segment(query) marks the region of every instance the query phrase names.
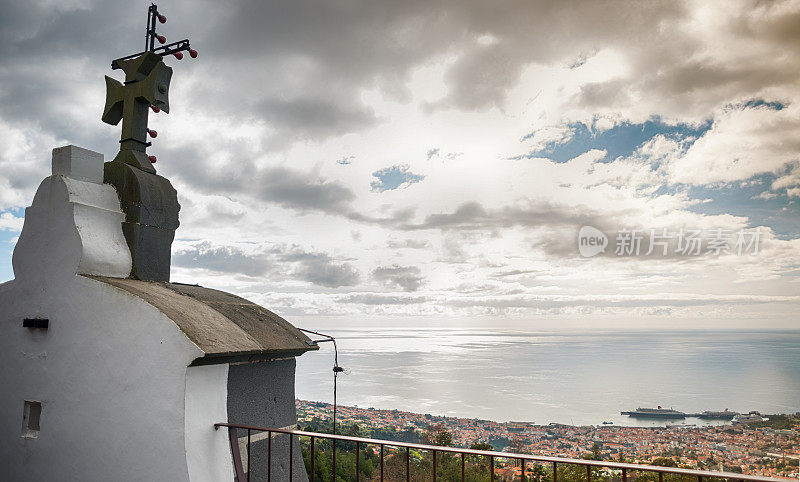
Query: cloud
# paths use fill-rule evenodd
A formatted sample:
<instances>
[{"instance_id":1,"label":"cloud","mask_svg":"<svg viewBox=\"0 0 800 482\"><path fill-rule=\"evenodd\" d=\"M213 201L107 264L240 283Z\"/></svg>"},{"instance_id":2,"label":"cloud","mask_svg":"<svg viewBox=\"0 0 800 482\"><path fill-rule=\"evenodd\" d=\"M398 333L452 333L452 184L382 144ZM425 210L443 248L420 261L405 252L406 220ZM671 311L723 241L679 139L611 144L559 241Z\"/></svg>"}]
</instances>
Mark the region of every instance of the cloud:
<instances>
[{"instance_id":1,"label":"cloud","mask_svg":"<svg viewBox=\"0 0 800 482\"><path fill-rule=\"evenodd\" d=\"M500 42L488 45L475 45L453 65L448 71L445 78L447 83L452 86L446 97L434 104L434 107L455 107L466 110L482 110L492 107L503 107L508 90L513 86L519 78L527 59L517 57L521 52L515 52L513 46L508 42Z\"/></svg>"},{"instance_id":2,"label":"cloud","mask_svg":"<svg viewBox=\"0 0 800 482\"><path fill-rule=\"evenodd\" d=\"M267 123L268 127L276 131L270 137L271 144L283 145L288 140L302 140L306 139L317 140L340 135L359 130L375 125L378 121L371 109L364 107L360 107L347 103L338 103L331 99L302 97L293 99L265 99L256 106L255 116Z\"/></svg>"},{"instance_id":3,"label":"cloud","mask_svg":"<svg viewBox=\"0 0 800 482\"><path fill-rule=\"evenodd\" d=\"M2 212L4 213L0 213L0 230L17 231L21 231L24 222L24 218L15 216L11 213L7 212Z\"/></svg>"},{"instance_id":4,"label":"cloud","mask_svg":"<svg viewBox=\"0 0 800 482\"><path fill-rule=\"evenodd\" d=\"M356 197L352 189L338 181L321 176L312 171L304 171L294 168L273 165L261 166L249 158L250 153L233 151L232 156L238 158L235 166L222 165L209 159L203 159L202 152L191 149L176 152L180 159L202 159L198 162L188 163L175 169L175 176L202 192L226 196L243 195L302 213L313 212L321 212L331 214L346 215L352 212L351 203Z\"/></svg>"},{"instance_id":5,"label":"cloud","mask_svg":"<svg viewBox=\"0 0 800 482\"><path fill-rule=\"evenodd\" d=\"M546 309L585 306L597 308L618 307L617 308L678 307L725 305L739 305L781 303L800 303L800 296L761 296L739 295L698 295L690 293L666 294L655 293L647 295L623 296L572 296L552 295L542 296L519 295L496 297L472 297L468 299L453 299L447 303L453 306L463 307L520 308L533 308Z\"/></svg>"},{"instance_id":6,"label":"cloud","mask_svg":"<svg viewBox=\"0 0 800 482\"><path fill-rule=\"evenodd\" d=\"M197 61L166 59L174 69L170 115L152 115L149 124L161 134L148 151L159 156L157 167L178 189L183 207L173 266L182 278L240 292L296 315L387 314L462 317L505 314L531 320L541 314L613 314L700 317L699 312L738 316L745 305L752 320L790 319L793 307L779 299L734 297L793 294L798 277L798 154L800 41L796 38L800 5L790 2L651 3L585 2L566 7L558 2L512 1L500 5L457 1L290 2L179 0L162 8L171 20L158 30L171 40L188 36L201 55ZM115 156L120 131L97 120L104 101L103 74L111 74L108 61L139 49L144 7L121 1L69 0L57 3L33 0L0 4L0 213L0 229L12 230L49 167L51 148L72 143ZM576 231L586 223L611 234L621 228L762 227L771 234L763 256L685 261L601 256L587 260L576 257ZM690 293L708 297L700 304L684 300Z\"/></svg>"},{"instance_id":7,"label":"cloud","mask_svg":"<svg viewBox=\"0 0 800 482\"><path fill-rule=\"evenodd\" d=\"M247 250L237 246L218 246L205 241L185 244L177 248L172 258L172 265L185 268L206 270L219 273L243 275L251 277L285 277L310 283L327 288L336 288L344 286L352 286L358 283L360 278L358 270L348 263L338 262L325 253L304 251L298 247L281 245L249 247Z\"/></svg>"},{"instance_id":8,"label":"cloud","mask_svg":"<svg viewBox=\"0 0 800 482\"><path fill-rule=\"evenodd\" d=\"M265 253L248 253L239 248L230 246L213 246L207 242L202 242L194 245L185 247L175 252L172 257L173 265L182 267L208 270L217 272L241 274L248 276L264 276L275 268L274 258Z\"/></svg>"},{"instance_id":9,"label":"cloud","mask_svg":"<svg viewBox=\"0 0 800 482\"><path fill-rule=\"evenodd\" d=\"M768 200L776 198L778 195L772 192L768 191L763 191L763 192L752 198L757 199Z\"/></svg>"},{"instance_id":10,"label":"cloud","mask_svg":"<svg viewBox=\"0 0 800 482\"><path fill-rule=\"evenodd\" d=\"M389 288L396 289L401 289L408 292L416 291L421 287L425 279L421 276L419 267L413 266L402 266L395 264L396 265L378 267L371 273L374 279L382 283Z\"/></svg>"},{"instance_id":11,"label":"cloud","mask_svg":"<svg viewBox=\"0 0 800 482\"><path fill-rule=\"evenodd\" d=\"M420 224L405 224L400 227L406 230L434 229L445 230L487 230L519 226L530 227L553 226L577 226L593 223L604 224L605 216L586 206L576 206L559 205L546 201L530 201L516 205L509 205L496 209L487 209L480 203L476 201L469 201L460 205L453 211L449 213L434 214L428 215Z\"/></svg>"},{"instance_id":12,"label":"cloud","mask_svg":"<svg viewBox=\"0 0 800 482\"><path fill-rule=\"evenodd\" d=\"M360 277L357 269L348 263L335 263L328 254L321 253L293 252L282 256L281 260L296 263L294 275L300 279L318 285L330 288L336 288L344 286L353 286L359 283Z\"/></svg>"},{"instance_id":13,"label":"cloud","mask_svg":"<svg viewBox=\"0 0 800 482\"><path fill-rule=\"evenodd\" d=\"M417 183L423 180L425 176L416 174L409 172L410 167L407 165L396 165L381 169L372 173L373 177L378 178L370 183L370 185L373 191L382 192L390 190L407 188L412 184Z\"/></svg>"},{"instance_id":14,"label":"cloud","mask_svg":"<svg viewBox=\"0 0 800 482\"><path fill-rule=\"evenodd\" d=\"M785 174L777 178L772 182L770 187L774 191L786 188L787 192L793 188L800 186L800 161L797 161L788 166Z\"/></svg>"},{"instance_id":15,"label":"cloud","mask_svg":"<svg viewBox=\"0 0 800 482\"><path fill-rule=\"evenodd\" d=\"M338 297L337 302L346 303L370 305L402 305L419 304L428 301L428 298L421 296L406 296L388 295L372 293L364 293L360 294L354 294Z\"/></svg>"},{"instance_id":16,"label":"cloud","mask_svg":"<svg viewBox=\"0 0 800 482\"><path fill-rule=\"evenodd\" d=\"M693 143L684 153L669 163L668 169L671 181L699 185L746 180L763 173L778 173L788 165L800 160L800 141L796 134L800 128L800 107L792 105L779 111L762 104L761 106L739 109L728 109L715 116L711 129ZM777 181L776 188L783 187L790 177Z\"/></svg>"},{"instance_id":17,"label":"cloud","mask_svg":"<svg viewBox=\"0 0 800 482\"><path fill-rule=\"evenodd\" d=\"M291 169L278 167L270 169L259 176L258 183L254 188L261 193L261 198L278 204L284 207L300 210L300 211L317 209L330 212L342 212L355 197L351 190L342 184L319 177L315 178L304 173Z\"/></svg>"},{"instance_id":18,"label":"cloud","mask_svg":"<svg viewBox=\"0 0 800 482\"><path fill-rule=\"evenodd\" d=\"M386 242L386 246L391 249L422 249L429 248L432 244L426 240L406 239L399 241L391 239Z\"/></svg>"}]
</instances>

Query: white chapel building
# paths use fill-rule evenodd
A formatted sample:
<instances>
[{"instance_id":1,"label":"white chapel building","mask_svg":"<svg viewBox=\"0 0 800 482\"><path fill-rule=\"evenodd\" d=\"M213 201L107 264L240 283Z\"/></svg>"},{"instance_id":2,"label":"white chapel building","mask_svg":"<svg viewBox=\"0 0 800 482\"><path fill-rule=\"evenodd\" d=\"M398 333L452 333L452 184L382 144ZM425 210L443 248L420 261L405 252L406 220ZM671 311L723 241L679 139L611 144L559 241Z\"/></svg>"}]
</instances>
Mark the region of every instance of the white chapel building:
<instances>
[{"instance_id":1,"label":"white chapel building","mask_svg":"<svg viewBox=\"0 0 800 482\"><path fill-rule=\"evenodd\" d=\"M151 247L136 234L148 230L171 243L179 207L174 200L172 228L151 225L137 212L155 209L175 193L168 181L156 175L168 193L145 193L144 187L113 181L113 170L136 169L103 162L103 155L71 145L53 150L52 175L43 180L25 214L24 227L13 254L14 280L0 284L0 480L14 481L231 481L235 479L227 430L214 428L214 423L225 422L278 428L295 426L295 357L318 348L299 330L278 315L235 295L202 287L149 278L142 273L168 272L169 254L153 260L159 266L148 266ZM265 480L264 448L253 447L253 480ZM273 457L272 480L288 480L288 457ZM305 480L305 468L297 449L291 462L295 480ZM274 440L272 451L287 450Z\"/></svg>"}]
</instances>

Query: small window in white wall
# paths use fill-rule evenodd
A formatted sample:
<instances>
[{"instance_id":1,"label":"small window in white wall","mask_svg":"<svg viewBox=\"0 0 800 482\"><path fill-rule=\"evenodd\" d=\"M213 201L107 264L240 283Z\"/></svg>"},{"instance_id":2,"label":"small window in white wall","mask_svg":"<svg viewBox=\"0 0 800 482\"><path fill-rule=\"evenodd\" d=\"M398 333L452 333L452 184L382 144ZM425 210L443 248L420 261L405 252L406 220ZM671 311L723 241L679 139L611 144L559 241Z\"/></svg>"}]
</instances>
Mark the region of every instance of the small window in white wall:
<instances>
[{"instance_id":1,"label":"small window in white wall","mask_svg":"<svg viewBox=\"0 0 800 482\"><path fill-rule=\"evenodd\" d=\"M41 402L35 401L25 401L24 404L22 437L27 438L37 438L40 430Z\"/></svg>"}]
</instances>

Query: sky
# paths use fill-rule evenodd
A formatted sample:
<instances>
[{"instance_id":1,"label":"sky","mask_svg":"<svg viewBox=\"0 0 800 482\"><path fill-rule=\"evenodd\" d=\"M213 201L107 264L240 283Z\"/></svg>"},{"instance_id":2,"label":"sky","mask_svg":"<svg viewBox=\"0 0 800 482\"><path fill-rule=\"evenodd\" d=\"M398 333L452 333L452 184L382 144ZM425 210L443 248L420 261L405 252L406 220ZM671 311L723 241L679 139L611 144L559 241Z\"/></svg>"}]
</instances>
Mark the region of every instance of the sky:
<instances>
[{"instance_id":1,"label":"sky","mask_svg":"<svg viewBox=\"0 0 800 482\"><path fill-rule=\"evenodd\" d=\"M170 42L188 37L199 58L164 58L174 70L170 90L170 113L150 114L150 127L159 133L148 152L159 157L156 167L178 190L181 224L173 244L172 279L235 292L293 320L319 324L366 320L398 324L431 320L459 323L512 321L527 326L726 327L754 329L800 328L800 2L723 1L717 2L354 1L200 1L160 1L167 23L157 28ZM104 75L122 78L109 61L141 50L148 2L71 0L2 1L0 32L0 281L13 279L11 253L38 184L50 173L50 149L71 143L115 157L120 128L100 122L105 100ZM607 239L605 251L583 256L578 235L590 226ZM690 232L702 247L697 255L680 250ZM641 252L631 250L638 235Z\"/></svg>"}]
</instances>

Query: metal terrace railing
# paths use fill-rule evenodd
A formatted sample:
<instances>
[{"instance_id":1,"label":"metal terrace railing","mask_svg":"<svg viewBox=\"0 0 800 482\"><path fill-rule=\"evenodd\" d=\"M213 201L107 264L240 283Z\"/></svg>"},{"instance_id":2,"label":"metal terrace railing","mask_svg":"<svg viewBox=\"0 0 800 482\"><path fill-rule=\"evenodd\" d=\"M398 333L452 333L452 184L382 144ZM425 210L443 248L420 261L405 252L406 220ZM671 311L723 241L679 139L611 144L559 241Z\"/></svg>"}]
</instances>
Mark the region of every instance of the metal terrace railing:
<instances>
[{"instance_id":1,"label":"metal terrace railing","mask_svg":"<svg viewBox=\"0 0 800 482\"><path fill-rule=\"evenodd\" d=\"M270 428L224 423L217 423L214 428L227 427L237 482L251 482L251 471L253 460L251 445L257 441L266 440L266 466L258 480L301 480L293 463L300 437L307 438L311 441L306 448L306 454L310 462L309 480L314 482L316 474L315 455L319 450L317 441L329 441L332 459L332 480L337 481L336 442L345 445L355 445L355 474L353 480L390 480L383 455L390 450L395 457L404 457L405 470L403 475L406 481L427 479L431 480L466 480L468 462L471 463L471 479L474 480L475 469L484 470L485 480L533 480L559 482L610 480L624 482L640 480L654 481L708 482L724 480L731 481L753 481L774 482L787 480L727 472L706 471L605 461L563 458L438 446L304 431L281 428ZM373 446L373 453L379 454L379 473L368 478L361 475L362 448ZM431 454L432 464L426 473L418 470L412 472L412 451ZM280 465L280 473L276 474L273 454L277 439L281 439L281 453L288 444L288 459L284 459ZM505 473L495 465L497 460L513 461L514 465L510 472L516 475L516 468L520 468L519 474L509 479L509 469L505 466ZM526 467L529 463L552 468L531 476L526 476ZM437 467L437 460L440 456L439 465L446 461L451 467L455 463L455 473L443 474ZM480 459L489 463L484 465L474 462ZM398 480L397 474L393 474L391 480ZM457 472L460 463L460 479ZM246 459L243 464L243 450Z\"/></svg>"}]
</instances>

